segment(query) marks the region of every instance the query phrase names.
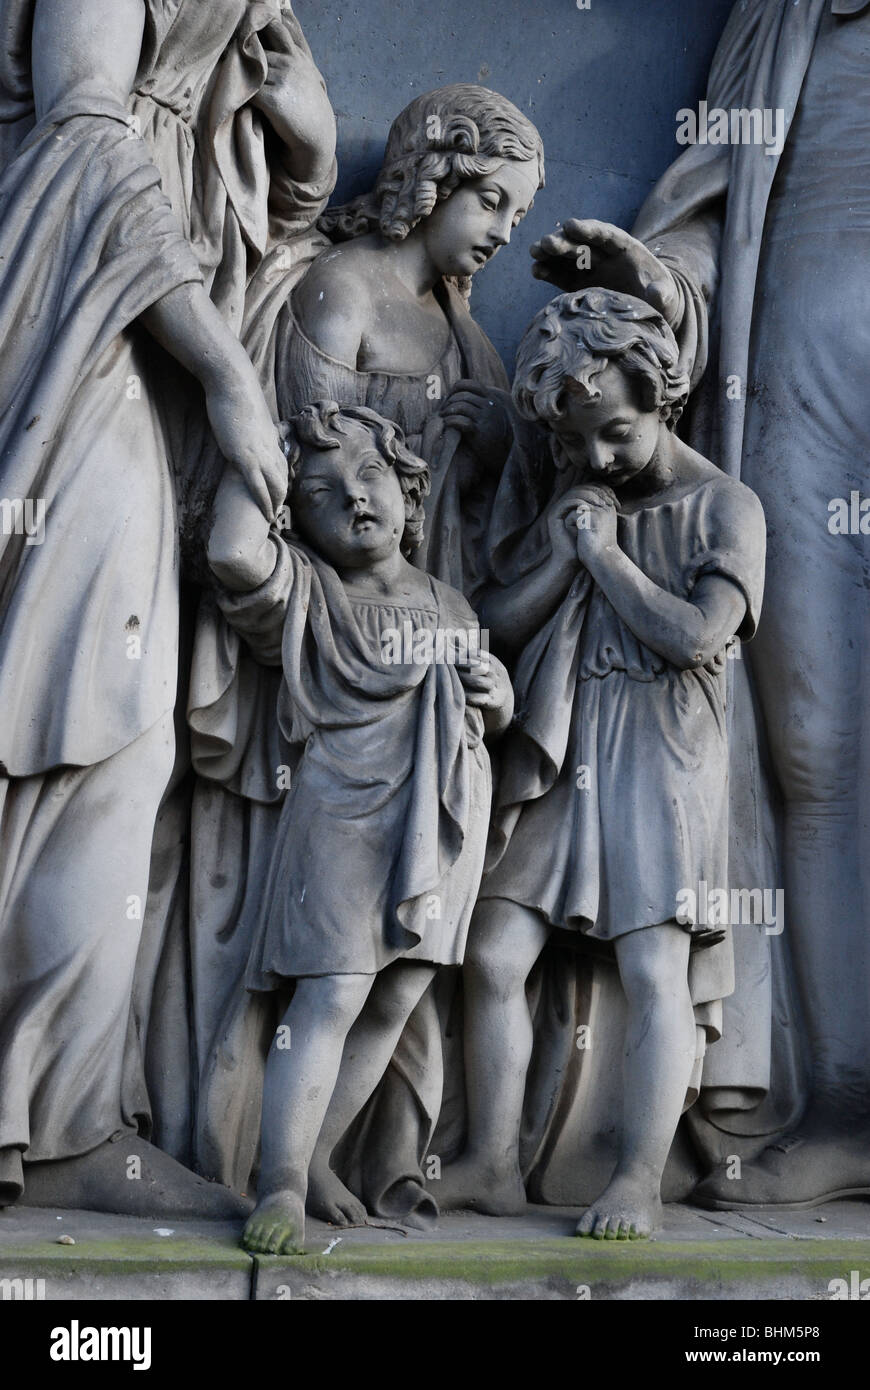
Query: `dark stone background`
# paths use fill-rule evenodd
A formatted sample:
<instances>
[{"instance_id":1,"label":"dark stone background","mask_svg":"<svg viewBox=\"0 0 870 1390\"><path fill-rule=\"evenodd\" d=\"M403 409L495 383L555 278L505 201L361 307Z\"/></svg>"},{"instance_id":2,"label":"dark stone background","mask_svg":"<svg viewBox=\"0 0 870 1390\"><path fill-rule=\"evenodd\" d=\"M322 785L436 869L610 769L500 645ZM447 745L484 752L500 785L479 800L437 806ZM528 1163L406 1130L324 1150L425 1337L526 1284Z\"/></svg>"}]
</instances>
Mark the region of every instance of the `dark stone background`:
<instances>
[{"instance_id":1,"label":"dark stone background","mask_svg":"<svg viewBox=\"0 0 870 1390\"><path fill-rule=\"evenodd\" d=\"M511 243L475 280L471 306L511 370L516 345L530 319L548 296L547 288L529 276L528 246L564 217L593 215L628 227L652 185L680 150L675 141L677 109L696 104L702 95L710 60L733 0L591 0L590 10L578 10L575 0L295 0L294 7L327 83L338 116L339 202L364 190L374 182L390 121L416 94L452 82L478 82L504 93L537 124L544 140L548 181Z\"/></svg>"}]
</instances>

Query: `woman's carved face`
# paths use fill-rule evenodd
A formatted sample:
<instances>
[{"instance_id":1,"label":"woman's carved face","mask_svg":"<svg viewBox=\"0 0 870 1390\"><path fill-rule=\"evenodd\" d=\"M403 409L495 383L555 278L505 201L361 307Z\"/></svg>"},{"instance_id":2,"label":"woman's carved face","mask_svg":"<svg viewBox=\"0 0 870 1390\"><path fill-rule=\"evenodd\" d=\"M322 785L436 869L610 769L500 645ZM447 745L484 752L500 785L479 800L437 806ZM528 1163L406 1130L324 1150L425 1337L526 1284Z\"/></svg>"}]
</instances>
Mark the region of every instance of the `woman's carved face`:
<instances>
[{"instance_id":1,"label":"woman's carved face","mask_svg":"<svg viewBox=\"0 0 870 1390\"><path fill-rule=\"evenodd\" d=\"M405 499L395 467L382 457L370 432L359 422L345 420L343 427L347 432L336 449L304 448L293 486L291 500L294 523L316 551L338 569L362 569L397 552L400 546L406 522Z\"/></svg>"},{"instance_id":2,"label":"woman's carved face","mask_svg":"<svg viewBox=\"0 0 870 1390\"><path fill-rule=\"evenodd\" d=\"M523 161L506 161L490 174L462 183L417 226L412 234L421 238L437 271L444 276L472 276L504 245L509 243L512 232L528 211L538 187L538 168L536 160Z\"/></svg>"}]
</instances>

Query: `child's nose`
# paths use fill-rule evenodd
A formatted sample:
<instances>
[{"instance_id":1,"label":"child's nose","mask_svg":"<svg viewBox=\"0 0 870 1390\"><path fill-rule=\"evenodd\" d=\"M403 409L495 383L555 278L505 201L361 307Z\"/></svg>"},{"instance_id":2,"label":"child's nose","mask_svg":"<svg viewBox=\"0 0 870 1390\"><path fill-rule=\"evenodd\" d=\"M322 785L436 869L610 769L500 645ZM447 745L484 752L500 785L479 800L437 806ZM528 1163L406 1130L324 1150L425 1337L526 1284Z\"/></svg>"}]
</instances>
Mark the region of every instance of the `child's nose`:
<instances>
[{"instance_id":1,"label":"child's nose","mask_svg":"<svg viewBox=\"0 0 870 1390\"><path fill-rule=\"evenodd\" d=\"M595 443L591 443L588 448L588 460L589 466L593 472L601 472L606 470L612 465L613 461L612 453L603 446Z\"/></svg>"}]
</instances>

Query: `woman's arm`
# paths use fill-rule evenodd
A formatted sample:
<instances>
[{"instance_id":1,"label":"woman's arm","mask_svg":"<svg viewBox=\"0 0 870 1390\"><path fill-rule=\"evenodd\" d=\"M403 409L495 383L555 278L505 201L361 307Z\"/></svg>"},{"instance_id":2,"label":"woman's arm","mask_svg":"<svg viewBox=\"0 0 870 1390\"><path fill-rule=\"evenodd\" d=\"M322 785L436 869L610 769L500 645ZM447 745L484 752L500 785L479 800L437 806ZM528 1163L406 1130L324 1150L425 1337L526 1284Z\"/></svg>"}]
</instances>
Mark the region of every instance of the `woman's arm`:
<instances>
[{"instance_id":1,"label":"woman's arm","mask_svg":"<svg viewBox=\"0 0 870 1390\"><path fill-rule=\"evenodd\" d=\"M219 447L226 458L245 478L264 515L271 516L286 493L286 463L255 370L239 342L219 314L202 285L190 283L177 287L143 313L142 322L163 347L200 381L205 391L208 414ZM37 111L41 116L52 110L72 91L104 102L109 99L126 109L140 60L145 18L144 0L60 0L37 0L33 36L33 81Z\"/></svg>"},{"instance_id":2,"label":"woman's arm","mask_svg":"<svg viewBox=\"0 0 870 1390\"><path fill-rule=\"evenodd\" d=\"M322 184L332 172L336 145L336 122L324 80L307 49L300 44L289 51L266 51L268 70L263 86L251 100L251 104L262 112L289 153L289 172L299 183Z\"/></svg>"},{"instance_id":3,"label":"woman's arm","mask_svg":"<svg viewBox=\"0 0 870 1390\"><path fill-rule=\"evenodd\" d=\"M307 272L293 293L293 309L304 334L319 350L356 371L365 325L371 316L368 296L359 276L346 268L347 253L343 247L320 255Z\"/></svg>"},{"instance_id":4,"label":"woman's arm","mask_svg":"<svg viewBox=\"0 0 870 1390\"><path fill-rule=\"evenodd\" d=\"M255 370L240 341L233 335L201 284L184 284L171 291L146 310L141 319L154 338L203 385L208 416L217 444L228 463L245 479L246 486L267 522L284 501L287 488L287 467L277 431L266 402Z\"/></svg>"},{"instance_id":5,"label":"woman's arm","mask_svg":"<svg viewBox=\"0 0 870 1390\"><path fill-rule=\"evenodd\" d=\"M36 0L32 44L32 70L35 105L38 119L46 115L74 90L104 100L109 97L126 107L135 79L140 59L146 14L144 0L77 0L74 5L67 0Z\"/></svg>"}]
</instances>

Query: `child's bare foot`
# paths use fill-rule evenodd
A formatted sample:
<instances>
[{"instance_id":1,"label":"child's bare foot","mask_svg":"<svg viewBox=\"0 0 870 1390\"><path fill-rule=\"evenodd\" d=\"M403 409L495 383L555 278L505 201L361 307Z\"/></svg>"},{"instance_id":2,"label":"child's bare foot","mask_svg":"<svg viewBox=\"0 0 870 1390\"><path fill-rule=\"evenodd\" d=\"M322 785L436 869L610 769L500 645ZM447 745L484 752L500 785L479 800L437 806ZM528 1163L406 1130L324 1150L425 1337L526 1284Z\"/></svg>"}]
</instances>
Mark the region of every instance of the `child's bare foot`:
<instances>
[{"instance_id":1,"label":"child's bare foot","mask_svg":"<svg viewBox=\"0 0 870 1390\"><path fill-rule=\"evenodd\" d=\"M600 1197L592 1203L578 1223L574 1234L580 1236L590 1236L596 1239L638 1239L647 1237L660 1225L662 1212L660 1196L656 1186L651 1187L647 1181L615 1176Z\"/></svg>"},{"instance_id":2,"label":"child's bare foot","mask_svg":"<svg viewBox=\"0 0 870 1390\"><path fill-rule=\"evenodd\" d=\"M330 1223L343 1226L365 1224L368 1214L365 1206L341 1181L328 1165L315 1167L313 1163L309 1170L306 1209L309 1214Z\"/></svg>"},{"instance_id":3,"label":"child's bare foot","mask_svg":"<svg viewBox=\"0 0 870 1390\"><path fill-rule=\"evenodd\" d=\"M242 1244L244 1248L255 1253L278 1255L304 1254L304 1202L298 1194L288 1189L267 1194L260 1200L245 1226L242 1237Z\"/></svg>"},{"instance_id":4,"label":"child's bare foot","mask_svg":"<svg viewBox=\"0 0 870 1390\"><path fill-rule=\"evenodd\" d=\"M469 1156L464 1156L445 1167L440 1180L432 1182L432 1188L441 1210L467 1208L490 1215L519 1215L525 1211L527 1204L525 1188L519 1171L500 1171Z\"/></svg>"}]
</instances>

